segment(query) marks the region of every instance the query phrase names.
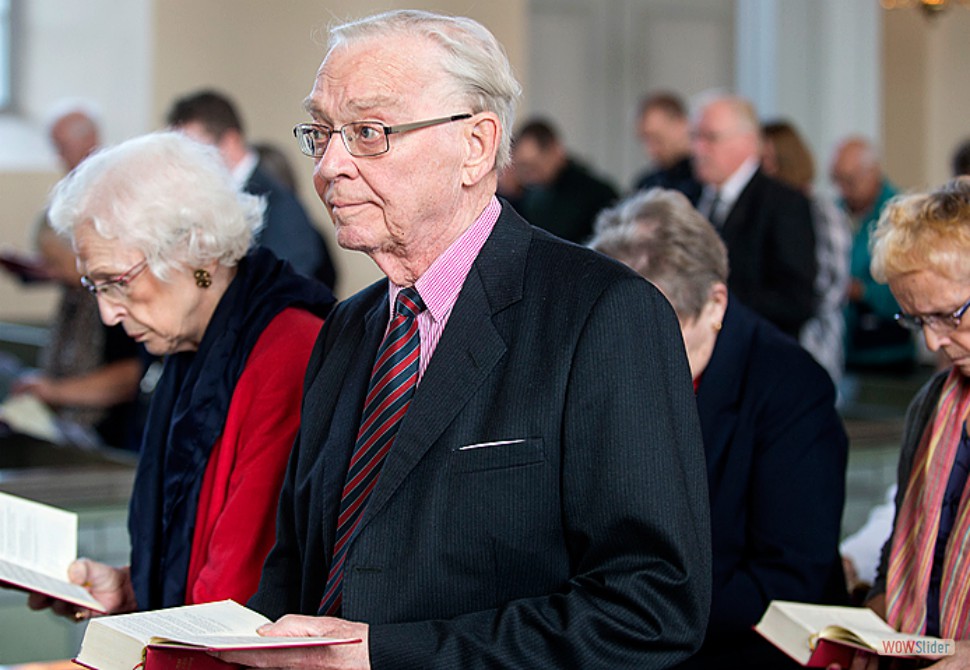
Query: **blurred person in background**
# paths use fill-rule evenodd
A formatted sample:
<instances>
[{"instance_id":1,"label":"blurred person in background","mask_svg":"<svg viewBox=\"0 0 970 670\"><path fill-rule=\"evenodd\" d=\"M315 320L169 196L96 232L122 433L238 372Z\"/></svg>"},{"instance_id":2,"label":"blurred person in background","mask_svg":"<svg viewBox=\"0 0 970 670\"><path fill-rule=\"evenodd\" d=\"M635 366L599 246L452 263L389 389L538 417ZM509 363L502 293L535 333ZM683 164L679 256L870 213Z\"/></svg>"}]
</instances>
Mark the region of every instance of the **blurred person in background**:
<instances>
[{"instance_id":1,"label":"blurred person in background","mask_svg":"<svg viewBox=\"0 0 970 670\"><path fill-rule=\"evenodd\" d=\"M64 425L65 439L136 450L140 441L140 424L136 401L139 383L147 361L140 346L129 339L120 326L105 326L100 321L97 308L81 285L74 252L69 241L61 238L51 229L46 210L38 218L34 234L34 243L39 256L24 267L7 267L22 279L55 282L61 289L47 344L40 352L39 369L25 372L11 384L10 393L28 393L49 405L61 419L81 427L79 433ZM50 114L48 136L65 172L69 173L101 145L97 111L90 105L81 101L70 100L59 103Z\"/></svg>"},{"instance_id":2,"label":"blurred person in background","mask_svg":"<svg viewBox=\"0 0 970 670\"><path fill-rule=\"evenodd\" d=\"M523 191L516 208L528 222L569 241L583 243L590 237L597 214L616 200L618 193L612 184L594 174L569 154L557 131L548 120L534 119L521 126L512 144L512 164Z\"/></svg>"},{"instance_id":3,"label":"blurred person in background","mask_svg":"<svg viewBox=\"0 0 970 670\"><path fill-rule=\"evenodd\" d=\"M692 122L692 145L695 172L704 187L696 207L716 228L727 247L731 269L727 286L743 303L796 339L803 327L815 314L815 279L817 271L815 254L805 252L816 249L810 202L802 193L765 174L761 167L761 143L760 126L754 105L742 97L724 94L711 94L701 101Z\"/></svg>"},{"instance_id":4,"label":"blurred person in background","mask_svg":"<svg viewBox=\"0 0 970 670\"><path fill-rule=\"evenodd\" d=\"M815 234L817 270L815 285L816 295L816 313L802 328L798 337L799 341L829 373L837 388L843 374L845 329L844 310L849 274L849 252L851 244L851 233L846 215L832 200L814 192L815 169L812 154L795 127L787 121L776 121L762 125L762 169L764 173L802 192L810 201Z\"/></svg>"},{"instance_id":5,"label":"blurred person in background","mask_svg":"<svg viewBox=\"0 0 970 670\"><path fill-rule=\"evenodd\" d=\"M686 105L680 97L672 92L661 91L649 94L642 99L639 106L637 133L645 154L651 162L651 167L634 179L634 190L645 190L655 187L675 189L683 193L694 203L700 195L701 187L694 174L691 152L690 121Z\"/></svg>"},{"instance_id":6,"label":"blurred person in background","mask_svg":"<svg viewBox=\"0 0 970 670\"><path fill-rule=\"evenodd\" d=\"M656 189L636 194L600 215L592 247L630 266L664 292L678 316L694 383L706 458L712 522L713 572L712 610L703 647L682 668L780 668L799 667L751 630L773 599L844 605L847 596L838 549L847 455L847 437L835 406L835 388L825 371L798 344L729 294L726 284L729 272L726 248L715 230L679 192Z\"/></svg>"},{"instance_id":7,"label":"blurred person in background","mask_svg":"<svg viewBox=\"0 0 970 670\"><path fill-rule=\"evenodd\" d=\"M39 223L36 233L36 242L46 275L60 287L60 296L48 342L40 354L39 369L22 375L11 386L10 392L31 394L54 409L60 418L96 432L97 437L68 432L77 439L90 437L98 444L136 450L140 440L140 426L137 422L137 409L134 403L144 368L144 360L140 354L140 346L128 338L120 325L105 326L100 320L97 307L81 284L71 243L56 235L45 217Z\"/></svg>"},{"instance_id":8,"label":"blurred person in background","mask_svg":"<svg viewBox=\"0 0 970 670\"><path fill-rule=\"evenodd\" d=\"M283 151L272 142L253 143L252 148L258 156L258 164L267 174L294 194L298 193L298 185L292 165Z\"/></svg>"},{"instance_id":9,"label":"blurred person in background","mask_svg":"<svg viewBox=\"0 0 970 670\"><path fill-rule=\"evenodd\" d=\"M956 147L952 159L952 173L954 177L961 176L970 176L970 140L966 140Z\"/></svg>"},{"instance_id":10,"label":"blurred person in background","mask_svg":"<svg viewBox=\"0 0 970 670\"><path fill-rule=\"evenodd\" d=\"M263 199L240 192L215 149L177 133L155 133L94 154L55 187L49 211L53 229L73 240L84 287L92 294L105 325L117 325L154 355L165 356L164 370L153 395L130 503L129 528L132 543L131 566L119 568L81 559L70 566L69 579L86 586L110 614L231 598L243 602L255 591L263 558L274 541L276 504L288 456L299 425L303 377L310 350L334 299L325 286L300 274L253 241L262 224ZM53 605L57 612L83 618L91 612L35 595L29 601L33 608Z\"/></svg>"},{"instance_id":11,"label":"blurred person in background","mask_svg":"<svg viewBox=\"0 0 970 670\"><path fill-rule=\"evenodd\" d=\"M915 348L912 334L897 327L893 318L900 308L889 287L876 281L871 272L870 238L885 204L899 192L883 173L878 153L873 145L864 137L852 136L843 140L836 149L830 170L830 176L840 195L843 208L848 212L854 230L850 256L850 275L845 312L846 332L846 367L849 371L900 373L911 372L915 363Z\"/></svg>"}]
</instances>

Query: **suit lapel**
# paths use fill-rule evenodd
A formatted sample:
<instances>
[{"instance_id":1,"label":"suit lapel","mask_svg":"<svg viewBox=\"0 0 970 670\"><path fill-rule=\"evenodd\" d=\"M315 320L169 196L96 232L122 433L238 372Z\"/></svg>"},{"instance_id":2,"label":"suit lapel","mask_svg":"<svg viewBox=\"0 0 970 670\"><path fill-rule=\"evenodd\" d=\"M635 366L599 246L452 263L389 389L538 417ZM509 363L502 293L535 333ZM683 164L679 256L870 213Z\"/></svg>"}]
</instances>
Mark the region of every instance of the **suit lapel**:
<instances>
[{"instance_id":1,"label":"suit lapel","mask_svg":"<svg viewBox=\"0 0 970 670\"><path fill-rule=\"evenodd\" d=\"M318 429L301 437L317 453L317 462L312 466L323 471L320 490L324 499L322 504L327 513L322 515L322 539L328 556L332 553L335 531L335 525L350 459L355 447L360 417L376 352L383 338L388 318L387 288L385 284L373 305L366 308L361 318L349 317L350 326L336 337L332 348L327 352L325 362L340 366L331 374L318 374L308 393L304 413L308 416L331 416L334 420L329 424L319 421L305 422ZM317 383L324 384L322 388L316 388Z\"/></svg>"},{"instance_id":2,"label":"suit lapel","mask_svg":"<svg viewBox=\"0 0 970 670\"><path fill-rule=\"evenodd\" d=\"M755 172L738 197L727 214L721 227L722 237L726 240L730 239L740 232L749 228L744 225L751 213L752 207L752 202L760 182L761 174L760 169Z\"/></svg>"},{"instance_id":3,"label":"suit lapel","mask_svg":"<svg viewBox=\"0 0 970 670\"><path fill-rule=\"evenodd\" d=\"M504 206L503 211L489 239L483 247L467 277L449 320L384 464L382 472L361 522L361 529L377 514L488 377L506 352L506 343L494 326L493 315L521 297L526 255L531 237L531 228ZM498 266L502 272L489 272Z\"/></svg>"}]
</instances>

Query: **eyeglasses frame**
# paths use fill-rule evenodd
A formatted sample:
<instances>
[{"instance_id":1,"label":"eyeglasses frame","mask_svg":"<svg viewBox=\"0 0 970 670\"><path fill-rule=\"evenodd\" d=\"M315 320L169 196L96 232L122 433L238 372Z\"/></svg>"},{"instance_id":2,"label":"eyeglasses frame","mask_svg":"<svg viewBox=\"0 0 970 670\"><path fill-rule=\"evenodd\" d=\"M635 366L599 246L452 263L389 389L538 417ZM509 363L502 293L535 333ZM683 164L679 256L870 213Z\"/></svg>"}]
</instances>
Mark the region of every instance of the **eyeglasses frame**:
<instances>
[{"instance_id":1,"label":"eyeglasses frame","mask_svg":"<svg viewBox=\"0 0 970 670\"><path fill-rule=\"evenodd\" d=\"M398 134L470 118L474 115L470 113L463 113L434 119L390 126L385 125L379 122L367 121L357 121L348 123L336 129L323 124L307 123L296 124L293 129L293 133L303 154L313 158L322 158L328 149L334 133L339 133L348 152L353 156L362 158L378 156L388 152L390 148L389 135ZM378 127L384 132L385 148L381 151L373 153L361 154L354 153L344 132L349 127L361 124L372 124ZM310 130L327 133L327 141L322 150L308 153L305 149L303 137Z\"/></svg>"},{"instance_id":2,"label":"eyeglasses frame","mask_svg":"<svg viewBox=\"0 0 970 670\"><path fill-rule=\"evenodd\" d=\"M148 266L147 257L121 274L96 284L96 282L86 275L82 276L80 280L81 285L95 298L102 297L111 300L110 296L106 296L106 292L113 287L117 287L121 289L123 293L135 278L141 274Z\"/></svg>"},{"instance_id":3,"label":"eyeglasses frame","mask_svg":"<svg viewBox=\"0 0 970 670\"><path fill-rule=\"evenodd\" d=\"M935 332L949 332L960 327L962 318L970 307L970 298L952 313L947 315L937 314L932 314L924 316L912 315L900 311L894 315L895 322L908 331L921 331L924 327L928 327ZM940 330L940 326L935 324L945 325L945 330Z\"/></svg>"}]
</instances>

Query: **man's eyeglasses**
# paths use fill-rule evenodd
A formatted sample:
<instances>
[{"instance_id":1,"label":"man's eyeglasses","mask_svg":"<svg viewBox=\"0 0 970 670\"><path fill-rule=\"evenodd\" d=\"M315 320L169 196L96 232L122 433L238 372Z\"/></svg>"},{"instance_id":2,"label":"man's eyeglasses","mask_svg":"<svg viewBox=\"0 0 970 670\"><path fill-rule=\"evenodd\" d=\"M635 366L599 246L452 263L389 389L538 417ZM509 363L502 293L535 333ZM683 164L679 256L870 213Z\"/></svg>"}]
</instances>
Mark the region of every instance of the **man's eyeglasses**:
<instances>
[{"instance_id":1,"label":"man's eyeglasses","mask_svg":"<svg viewBox=\"0 0 970 670\"><path fill-rule=\"evenodd\" d=\"M148 260L144 259L119 276L97 283L87 276L81 276L81 283L84 288L95 297L101 297L115 302L122 301L127 298L129 285L148 265Z\"/></svg>"},{"instance_id":2,"label":"man's eyeglasses","mask_svg":"<svg viewBox=\"0 0 970 670\"><path fill-rule=\"evenodd\" d=\"M937 333L947 333L958 328L964 315L970 307L970 298L952 314L940 314L912 315L901 312L895 315L896 322L905 329L913 331L921 331L925 326Z\"/></svg>"},{"instance_id":3,"label":"man's eyeglasses","mask_svg":"<svg viewBox=\"0 0 970 670\"><path fill-rule=\"evenodd\" d=\"M292 129L301 150L307 156L318 158L322 157L328 147L333 134L339 132L347 150L351 155L358 157L368 157L380 155L389 151L389 135L402 133L464 119L472 118L473 114L465 113L423 121L391 126L387 126L377 122L366 121L349 123L337 129L321 124L299 124Z\"/></svg>"}]
</instances>

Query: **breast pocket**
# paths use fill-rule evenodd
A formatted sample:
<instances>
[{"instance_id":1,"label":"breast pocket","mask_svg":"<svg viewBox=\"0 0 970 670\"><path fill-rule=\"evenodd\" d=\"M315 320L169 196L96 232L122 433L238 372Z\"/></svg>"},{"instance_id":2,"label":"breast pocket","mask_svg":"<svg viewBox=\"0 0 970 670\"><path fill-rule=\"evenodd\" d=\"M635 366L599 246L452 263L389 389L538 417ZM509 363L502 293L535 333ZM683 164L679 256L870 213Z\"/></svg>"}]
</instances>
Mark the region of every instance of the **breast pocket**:
<instances>
[{"instance_id":1,"label":"breast pocket","mask_svg":"<svg viewBox=\"0 0 970 670\"><path fill-rule=\"evenodd\" d=\"M546 460L544 451L542 438L518 438L461 445L453 449L453 457L457 471L463 473L506 469L542 463Z\"/></svg>"}]
</instances>

